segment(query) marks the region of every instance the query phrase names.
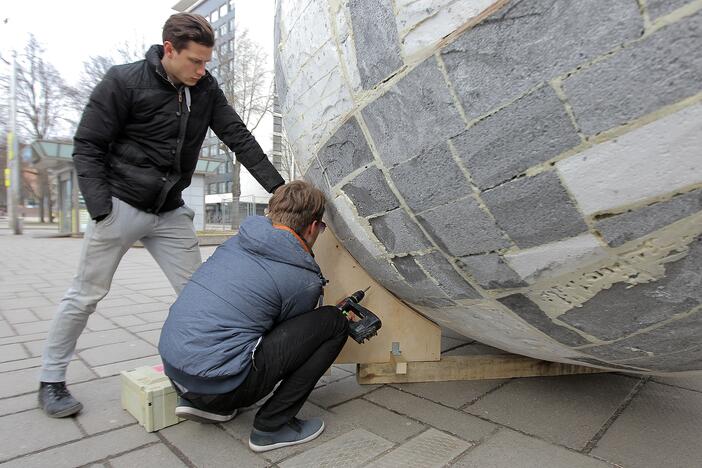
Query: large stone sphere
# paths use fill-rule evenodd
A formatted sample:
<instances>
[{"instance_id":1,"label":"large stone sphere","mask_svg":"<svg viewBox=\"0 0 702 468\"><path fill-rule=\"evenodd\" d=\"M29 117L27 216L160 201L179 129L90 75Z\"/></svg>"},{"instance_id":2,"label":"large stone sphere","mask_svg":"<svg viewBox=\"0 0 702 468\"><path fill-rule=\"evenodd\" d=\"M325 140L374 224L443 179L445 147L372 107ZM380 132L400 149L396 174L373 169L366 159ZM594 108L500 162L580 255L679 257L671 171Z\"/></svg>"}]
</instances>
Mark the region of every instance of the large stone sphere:
<instances>
[{"instance_id":1,"label":"large stone sphere","mask_svg":"<svg viewBox=\"0 0 702 468\"><path fill-rule=\"evenodd\" d=\"M438 324L492 346L537 358L645 373L667 373L702 370L702 14L701 2L689 0L500 0L278 0L276 80L287 135L305 177L329 195L328 220L342 243L366 270L387 289Z\"/></svg>"}]
</instances>

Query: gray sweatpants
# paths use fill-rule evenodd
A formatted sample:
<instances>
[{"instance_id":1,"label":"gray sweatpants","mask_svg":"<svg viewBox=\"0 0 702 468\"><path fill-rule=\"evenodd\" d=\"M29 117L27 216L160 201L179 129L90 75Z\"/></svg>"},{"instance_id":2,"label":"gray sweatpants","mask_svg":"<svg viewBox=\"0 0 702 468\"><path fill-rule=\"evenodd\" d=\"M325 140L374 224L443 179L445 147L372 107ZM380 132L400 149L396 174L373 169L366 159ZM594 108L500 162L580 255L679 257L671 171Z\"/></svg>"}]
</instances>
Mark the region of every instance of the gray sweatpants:
<instances>
[{"instance_id":1,"label":"gray sweatpants","mask_svg":"<svg viewBox=\"0 0 702 468\"><path fill-rule=\"evenodd\" d=\"M97 304L109 291L114 274L123 256L135 241L140 240L162 269L175 291L179 293L201 263L200 250L192 221L195 213L186 206L159 215L149 214L113 197L113 207L111 213L98 223L91 221L85 234L78 271L71 286L61 301L49 332L44 350L40 380L46 382L65 381L66 368L75 350L77 341L85 326L90 315L96 308Z\"/></svg>"}]
</instances>

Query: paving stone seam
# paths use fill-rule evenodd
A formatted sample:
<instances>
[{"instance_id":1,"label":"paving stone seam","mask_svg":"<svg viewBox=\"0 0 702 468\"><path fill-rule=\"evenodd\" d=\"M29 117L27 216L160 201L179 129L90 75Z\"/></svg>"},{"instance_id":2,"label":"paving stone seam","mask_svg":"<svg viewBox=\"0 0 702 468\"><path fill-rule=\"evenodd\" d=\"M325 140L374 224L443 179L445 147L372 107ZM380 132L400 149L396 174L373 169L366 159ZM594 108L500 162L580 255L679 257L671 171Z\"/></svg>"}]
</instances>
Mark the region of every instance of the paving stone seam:
<instances>
[{"instance_id":1,"label":"paving stone seam","mask_svg":"<svg viewBox=\"0 0 702 468\"><path fill-rule=\"evenodd\" d=\"M328 407L320 407L324 409L329 410L333 408L348 402L361 398L366 395L378 390L382 386L364 393L362 395L358 395L350 398L346 400L341 401L328 406ZM323 385L317 388L323 388L333 383L341 382L347 379L355 377L355 374L351 374L351 375Z\"/></svg>"},{"instance_id":2,"label":"paving stone seam","mask_svg":"<svg viewBox=\"0 0 702 468\"><path fill-rule=\"evenodd\" d=\"M193 468L197 468L197 466L177 447L173 444L164 436L158 431L154 433L160 441L162 443L180 460L187 466Z\"/></svg>"},{"instance_id":3,"label":"paving stone seam","mask_svg":"<svg viewBox=\"0 0 702 468\"><path fill-rule=\"evenodd\" d=\"M423 434L429 430L432 429L439 430L431 426L427 425L427 427L423 430L418 433L413 435L406 439L401 443L393 443L393 446L382 452L374 457L361 466L372 466L373 462L393 451L400 447L402 445L414 439Z\"/></svg>"},{"instance_id":4,"label":"paving stone seam","mask_svg":"<svg viewBox=\"0 0 702 468\"><path fill-rule=\"evenodd\" d=\"M698 389L690 388L670 383L662 382L657 380L653 380L653 378L650 380L654 383L674 388L698 393L702 393L702 388Z\"/></svg>"},{"instance_id":5,"label":"paving stone seam","mask_svg":"<svg viewBox=\"0 0 702 468\"><path fill-rule=\"evenodd\" d=\"M581 453L589 455L592 450L596 447L598 443L615 421L624 411L628 407L632 401L650 379L650 377L644 377L639 380L630 391L629 393L618 407L592 438L586 444L581 451Z\"/></svg>"},{"instance_id":6,"label":"paving stone seam","mask_svg":"<svg viewBox=\"0 0 702 468\"><path fill-rule=\"evenodd\" d=\"M486 396L502 388L517 379L507 379L507 380L499 384L493 388L488 390L484 393L480 395L458 408L461 411L463 411L470 406L471 406Z\"/></svg>"},{"instance_id":7,"label":"paving stone seam","mask_svg":"<svg viewBox=\"0 0 702 468\"><path fill-rule=\"evenodd\" d=\"M158 444L161 442L156 441L152 442L149 442L143 445L136 447L114 454L112 454L107 457L96 460L91 461L77 467L78 468L90 467L96 464L100 464L101 463L109 467L112 467L111 460L127 454L153 446Z\"/></svg>"},{"instance_id":8,"label":"paving stone seam","mask_svg":"<svg viewBox=\"0 0 702 468\"><path fill-rule=\"evenodd\" d=\"M460 412L466 415L475 417L481 420L497 426L499 428L504 428L521 434L528 437L533 438L550 445L562 448L575 453L591 456L589 453L585 453L555 442L544 439L537 435L529 433L517 428L509 426L503 423L495 421L480 415L470 413L451 407L439 402L435 402L424 397L412 394L412 393L402 389L384 385L360 397L361 398L374 392L382 388L387 387L395 389L402 392L438 405L451 410ZM454 434L448 431L439 429L427 422L384 406L369 400L364 400L379 407L427 426L432 427L443 432L450 434L463 440L466 440L458 434ZM519 380L515 378L505 382L502 386L508 383Z\"/></svg>"},{"instance_id":9,"label":"paving stone seam","mask_svg":"<svg viewBox=\"0 0 702 468\"><path fill-rule=\"evenodd\" d=\"M3 460L0 460L0 464L2 464L41 453L54 449L73 444L84 440L88 440L114 431L137 425L137 422L114 427L107 430L94 433L93 434L83 435L77 438L65 441L64 442L39 449ZM140 446L120 453L127 453L142 447ZM68 418L68 419L77 424L75 418ZM153 444L151 442L147 444Z\"/></svg>"}]
</instances>

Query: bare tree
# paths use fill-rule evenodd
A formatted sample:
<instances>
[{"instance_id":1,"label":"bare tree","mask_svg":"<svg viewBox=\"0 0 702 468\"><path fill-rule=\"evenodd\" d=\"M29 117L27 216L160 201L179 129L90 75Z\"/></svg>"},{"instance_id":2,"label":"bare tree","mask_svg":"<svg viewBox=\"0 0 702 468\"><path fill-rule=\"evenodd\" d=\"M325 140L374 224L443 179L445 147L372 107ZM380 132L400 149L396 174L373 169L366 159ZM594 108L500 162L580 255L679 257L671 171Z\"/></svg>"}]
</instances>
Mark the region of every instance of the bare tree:
<instances>
[{"instance_id":1,"label":"bare tree","mask_svg":"<svg viewBox=\"0 0 702 468\"><path fill-rule=\"evenodd\" d=\"M17 61L17 75L16 79L17 87L17 115L18 133L26 140L37 140L59 135L66 132L66 111L68 104L66 97L67 86L56 68L44 59L45 50L32 34ZM37 169L40 189L38 198L40 221L45 222L45 208L48 208L48 220L53 223L52 199L48 176L46 169Z\"/></svg>"},{"instance_id":2,"label":"bare tree","mask_svg":"<svg viewBox=\"0 0 702 468\"><path fill-rule=\"evenodd\" d=\"M124 41L116 47L116 52L115 56L103 55L90 56L83 64L83 69L77 84L69 89L67 94L70 101L71 108L75 111L76 117L73 125L77 125L84 108L88 101L94 87L99 83L110 68L117 64L128 63L140 60L144 58L146 47L145 42L141 39L136 38Z\"/></svg>"},{"instance_id":3,"label":"bare tree","mask_svg":"<svg viewBox=\"0 0 702 468\"><path fill-rule=\"evenodd\" d=\"M247 128L252 132L257 128L266 114L271 112L273 100L273 83L270 78L272 73L268 66L268 56L261 46L250 39L247 29L234 28L237 33L233 50L226 45L217 47L216 52L218 70L217 75L221 87L227 99L242 119ZM232 196L235 204L241 194L241 163L235 159L230 149L225 145L221 145L226 154L228 160L233 163L232 178ZM235 209L232 219L232 228L237 227L239 222L238 209Z\"/></svg>"},{"instance_id":4,"label":"bare tree","mask_svg":"<svg viewBox=\"0 0 702 468\"><path fill-rule=\"evenodd\" d=\"M283 131L281 146L281 174L286 180L291 181L300 178L299 168L294 158L294 152L285 132Z\"/></svg>"}]
</instances>

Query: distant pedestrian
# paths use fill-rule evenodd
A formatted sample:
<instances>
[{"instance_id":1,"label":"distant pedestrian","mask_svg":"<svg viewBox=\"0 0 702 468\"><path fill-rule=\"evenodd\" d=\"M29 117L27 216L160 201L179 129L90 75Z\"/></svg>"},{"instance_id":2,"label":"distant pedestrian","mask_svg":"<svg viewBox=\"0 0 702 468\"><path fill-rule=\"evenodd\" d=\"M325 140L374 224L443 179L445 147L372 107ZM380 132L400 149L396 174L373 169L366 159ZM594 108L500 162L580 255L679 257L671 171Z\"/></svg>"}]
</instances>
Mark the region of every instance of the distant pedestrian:
<instances>
[{"instance_id":1,"label":"distant pedestrian","mask_svg":"<svg viewBox=\"0 0 702 468\"><path fill-rule=\"evenodd\" d=\"M38 398L41 407L50 417L65 417L80 411L83 405L72 397L66 386L66 370L75 350L76 343L97 303L108 293L114 274L124 254L135 241L140 240L158 263L174 289L178 294L202 261L193 224L194 212L184 204L181 193L191 182L203 141L209 128L236 153L237 158L266 190L273 193L284 181L235 111L228 103L216 80L204 69L213 56L214 30L202 16L188 13L171 15L163 27L163 45L154 45L147 52L144 60L111 68L92 93L75 135L73 158L80 188L92 220L86 231L78 270L72 285L61 301L48 336L44 351Z\"/></svg>"}]
</instances>

